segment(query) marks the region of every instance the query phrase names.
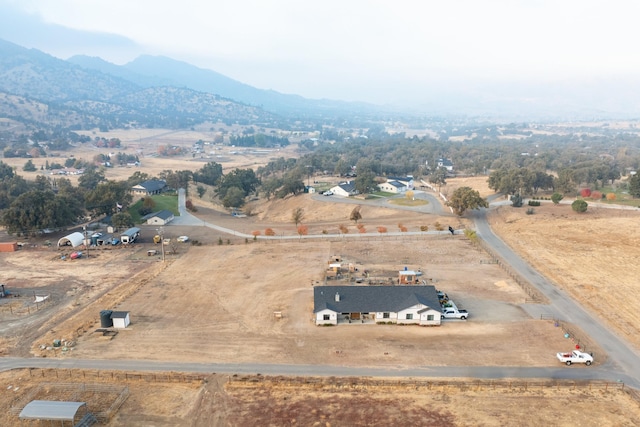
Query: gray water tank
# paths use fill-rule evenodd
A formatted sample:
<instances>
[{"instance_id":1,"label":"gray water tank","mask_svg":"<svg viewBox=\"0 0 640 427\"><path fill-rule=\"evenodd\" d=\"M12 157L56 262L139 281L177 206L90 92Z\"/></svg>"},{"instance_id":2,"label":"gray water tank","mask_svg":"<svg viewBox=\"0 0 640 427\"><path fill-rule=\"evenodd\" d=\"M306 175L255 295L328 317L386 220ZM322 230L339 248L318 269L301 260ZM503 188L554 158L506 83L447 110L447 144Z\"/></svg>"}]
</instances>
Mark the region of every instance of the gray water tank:
<instances>
[{"instance_id":1,"label":"gray water tank","mask_svg":"<svg viewBox=\"0 0 640 427\"><path fill-rule=\"evenodd\" d=\"M113 325L113 321L111 318L112 310L102 310L100 313L100 324L102 328L106 328L114 326Z\"/></svg>"}]
</instances>

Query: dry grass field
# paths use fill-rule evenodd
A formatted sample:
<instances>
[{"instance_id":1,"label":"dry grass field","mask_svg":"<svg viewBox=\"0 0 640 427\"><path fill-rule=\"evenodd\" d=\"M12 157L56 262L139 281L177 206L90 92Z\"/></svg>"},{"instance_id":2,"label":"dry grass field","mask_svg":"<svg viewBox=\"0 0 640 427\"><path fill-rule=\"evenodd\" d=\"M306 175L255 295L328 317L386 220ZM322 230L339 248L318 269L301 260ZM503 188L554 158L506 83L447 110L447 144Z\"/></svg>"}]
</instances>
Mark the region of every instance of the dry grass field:
<instances>
[{"instance_id":1,"label":"dry grass field","mask_svg":"<svg viewBox=\"0 0 640 427\"><path fill-rule=\"evenodd\" d=\"M491 226L496 233L533 266L551 280L569 293L585 307L636 348L640 350L640 338L637 333L640 316L634 308L640 306L640 286L637 278L640 277L640 229L636 226L640 220L640 210L627 210L611 209L590 204L586 213L579 214L572 211L570 205L554 205L549 201L536 208L534 215L527 215L524 208L501 207L491 215Z\"/></svg>"},{"instance_id":2,"label":"dry grass field","mask_svg":"<svg viewBox=\"0 0 640 427\"><path fill-rule=\"evenodd\" d=\"M181 245L177 254L167 254L167 263L146 255L153 230L143 230L143 240L132 247L92 251L89 258L61 260L61 252L42 246L43 240L33 239L28 247L14 254L0 253L0 281L22 297L0 301L0 355L78 358L134 358L152 360L318 364L394 367L449 365L455 353L455 365L532 366L558 366L553 354L570 344L551 322L530 318L525 311L526 295L498 265L487 263L488 256L462 236L439 235L275 242L247 241L204 227L169 226L165 228L172 236L187 234L203 246ZM640 424L638 401L624 391L585 387L559 387L543 388L428 385L348 387L299 385L287 381L233 381L215 376L202 383L167 384L159 381L157 388L141 381L130 383L131 395L109 425L370 425L396 423L400 420L428 420L435 425L565 425L570 424L623 426ZM513 249L640 349L635 332L637 297L638 212L590 207L586 214L574 214L568 205L552 206L549 202L526 216L525 209L500 208L489 217L493 228ZM335 254L382 277L393 277L402 267L420 268L431 282L472 313L469 322L445 322L441 327L429 328L382 325L342 325L331 328L315 327L312 321L312 287L323 285L326 262ZM358 231L347 219L353 206L302 195L284 200L250 207L254 215L237 219L207 200L194 199L202 219L246 233L271 227L279 233L295 235L290 213L296 207L303 207L310 234L335 231L343 223L353 235ZM434 231L436 223L463 228L473 227L468 220L446 215L435 216L368 205L362 208L363 222L370 232L380 225L397 232L399 222L413 232L424 224ZM132 325L112 338L96 333L101 309L130 310ZM5 406L23 396L37 381L22 370L0 374L0 385L14 397L2 401ZM201 164L189 158L168 160L145 156L140 171L155 174L164 169L199 168ZM490 194L484 177L450 180L443 193L463 185L478 189L484 197ZM248 167L266 160L248 155L233 156L223 167ZM135 169L115 168L107 170L107 178L127 178ZM34 294L51 296L34 314L31 301ZM65 352L49 348L54 339L63 339L71 349ZM0 425L18 425L16 416L3 415ZM614 322L607 314L614 310L620 311ZM130 150L135 150L135 137L129 137ZM284 313L281 319L274 317L274 310ZM398 413L400 397L405 411ZM294 150L276 155L296 155Z\"/></svg>"},{"instance_id":3,"label":"dry grass field","mask_svg":"<svg viewBox=\"0 0 640 427\"><path fill-rule=\"evenodd\" d=\"M20 425L11 409L19 408L25 397L45 399L61 387L79 389L87 383L96 387L117 383L118 390L127 389L130 395L106 425L111 427L150 426L160 427L191 426L195 427L256 425L265 426L367 426L409 423L416 425L455 426L494 426L517 425L527 427L577 425L590 427L611 426L634 426L640 424L640 412L636 393L615 383L594 382L590 383L528 380L477 381L399 378L374 379L370 378L299 378L250 376L158 374L154 373L138 374L119 371L17 370L0 375L0 387L6 391L0 403L0 426ZM78 394L95 414L103 413L114 401L114 394L94 392Z\"/></svg>"}]
</instances>

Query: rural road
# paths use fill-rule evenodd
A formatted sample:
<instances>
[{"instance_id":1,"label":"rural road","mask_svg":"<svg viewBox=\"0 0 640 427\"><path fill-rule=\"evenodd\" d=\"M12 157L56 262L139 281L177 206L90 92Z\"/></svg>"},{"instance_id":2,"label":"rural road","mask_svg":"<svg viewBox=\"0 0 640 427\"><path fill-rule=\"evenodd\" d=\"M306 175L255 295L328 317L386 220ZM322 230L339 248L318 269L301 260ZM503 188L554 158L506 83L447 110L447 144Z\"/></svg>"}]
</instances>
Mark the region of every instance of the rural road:
<instances>
[{"instance_id":1,"label":"rural road","mask_svg":"<svg viewBox=\"0 0 640 427\"><path fill-rule=\"evenodd\" d=\"M632 378L625 376L615 377L606 369L593 367L553 368L525 367L492 367L420 366L408 368L391 367L350 367L330 365L302 365L290 364L284 365L251 363L233 364L145 361L139 360L121 360L31 358L5 358L0 358L0 371L21 368L93 369L159 372L172 372L273 375L298 376L385 377L446 378L466 378L487 379L542 378L572 380L590 379L622 382L634 386Z\"/></svg>"},{"instance_id":2,"label":"rural road","mask_svg":"<svg viewBox=\"0 0 640 427\"><path fill-rule=\"evenodd\" d=\"M45 368L127 370L132 371L163 371L209 373L318 376L353 376L456 378L498 379L509 378L541 378L575 380L593 379L597 380L620 381L635 388L640 388L640 356L612 332L605 328L598 319L588 313L567 294L556 287L519 257L498 237L493 233L486 219L486 209L470 212L475 224L477 234L514 270L533 285L552 302L548 305L536 308L559 319L576 324L608 353L608 361L597 367L576 366L569 368L514 367L492 366L419 366L408 368L390 366L373 368L318 365L231 364L145 361L139 360L121 360L29 358L0 357L0 371L18 368ZM180 217L176 217L173 224L180 225L205 226L234 235L242 235L233 230L217 226L199 219L186 211L184 190L179 190L179 205ZM438 214L442 214L441 204L432 194L416 192L430 202L423 208L425 213L439 206ZM387 235L428 234L418 232L414 233L387 233ZM327 235L309 236L302 238L327 238ZM339 199L331 197L331 203ZM300 236L289 236L296 239Z\"/></svg>"}]
</instances>

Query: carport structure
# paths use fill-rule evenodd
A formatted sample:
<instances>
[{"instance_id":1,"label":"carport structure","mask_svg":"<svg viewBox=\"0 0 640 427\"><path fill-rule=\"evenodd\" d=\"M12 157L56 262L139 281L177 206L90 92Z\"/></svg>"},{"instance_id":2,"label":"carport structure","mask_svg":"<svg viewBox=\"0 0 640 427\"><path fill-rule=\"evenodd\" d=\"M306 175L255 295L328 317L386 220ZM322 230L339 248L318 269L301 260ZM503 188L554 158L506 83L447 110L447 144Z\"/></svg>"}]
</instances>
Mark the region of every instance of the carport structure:
<instances>
[{"instance_id":1,"label":"carport structure","mask_svg":"<svg viewBox=\"0 0 640 427\"><path fill-rule=\"evenodd\" d=\"M27 426L31 425L31 421L37 421L39 426L41 421L50 421L50 425L71 426L75 427L90 426L98 421L93 414L89 412L85 402L61 401L33 400L24 407L19 416L21 426L25 420Z\"/></svg>"},{"instance_id":2,"label":"carport structure","mask_svg":"<svg viewBox=\"0 0 640 427\"><path fill-rule=\"evenodd\" d=\"M84 244L84 235L79 232L75 232L70 234L59 239L58 243L58 247L65 246L69 246L76 247Z\"/></svg>"}]
</instances>

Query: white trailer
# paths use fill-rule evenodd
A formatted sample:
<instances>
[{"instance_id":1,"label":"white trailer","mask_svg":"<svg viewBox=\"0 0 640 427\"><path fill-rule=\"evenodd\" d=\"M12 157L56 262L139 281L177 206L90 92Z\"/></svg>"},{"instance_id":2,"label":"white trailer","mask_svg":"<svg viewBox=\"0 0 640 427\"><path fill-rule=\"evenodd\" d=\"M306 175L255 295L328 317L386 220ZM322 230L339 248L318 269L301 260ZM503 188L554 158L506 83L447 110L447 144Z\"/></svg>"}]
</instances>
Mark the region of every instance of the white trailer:
<instances>
[{"instance_id":1,"label":"white trailer","mask_svg":"<svg viewBox=\"0 0 640 427\"><path fill-rule=\"evenodd\" d=\"M123 232L120 237L122 244L126 244L133 243L138 237L140 233L140 228L134 227L132 227Z\"/></svg>"}]
</instances>

